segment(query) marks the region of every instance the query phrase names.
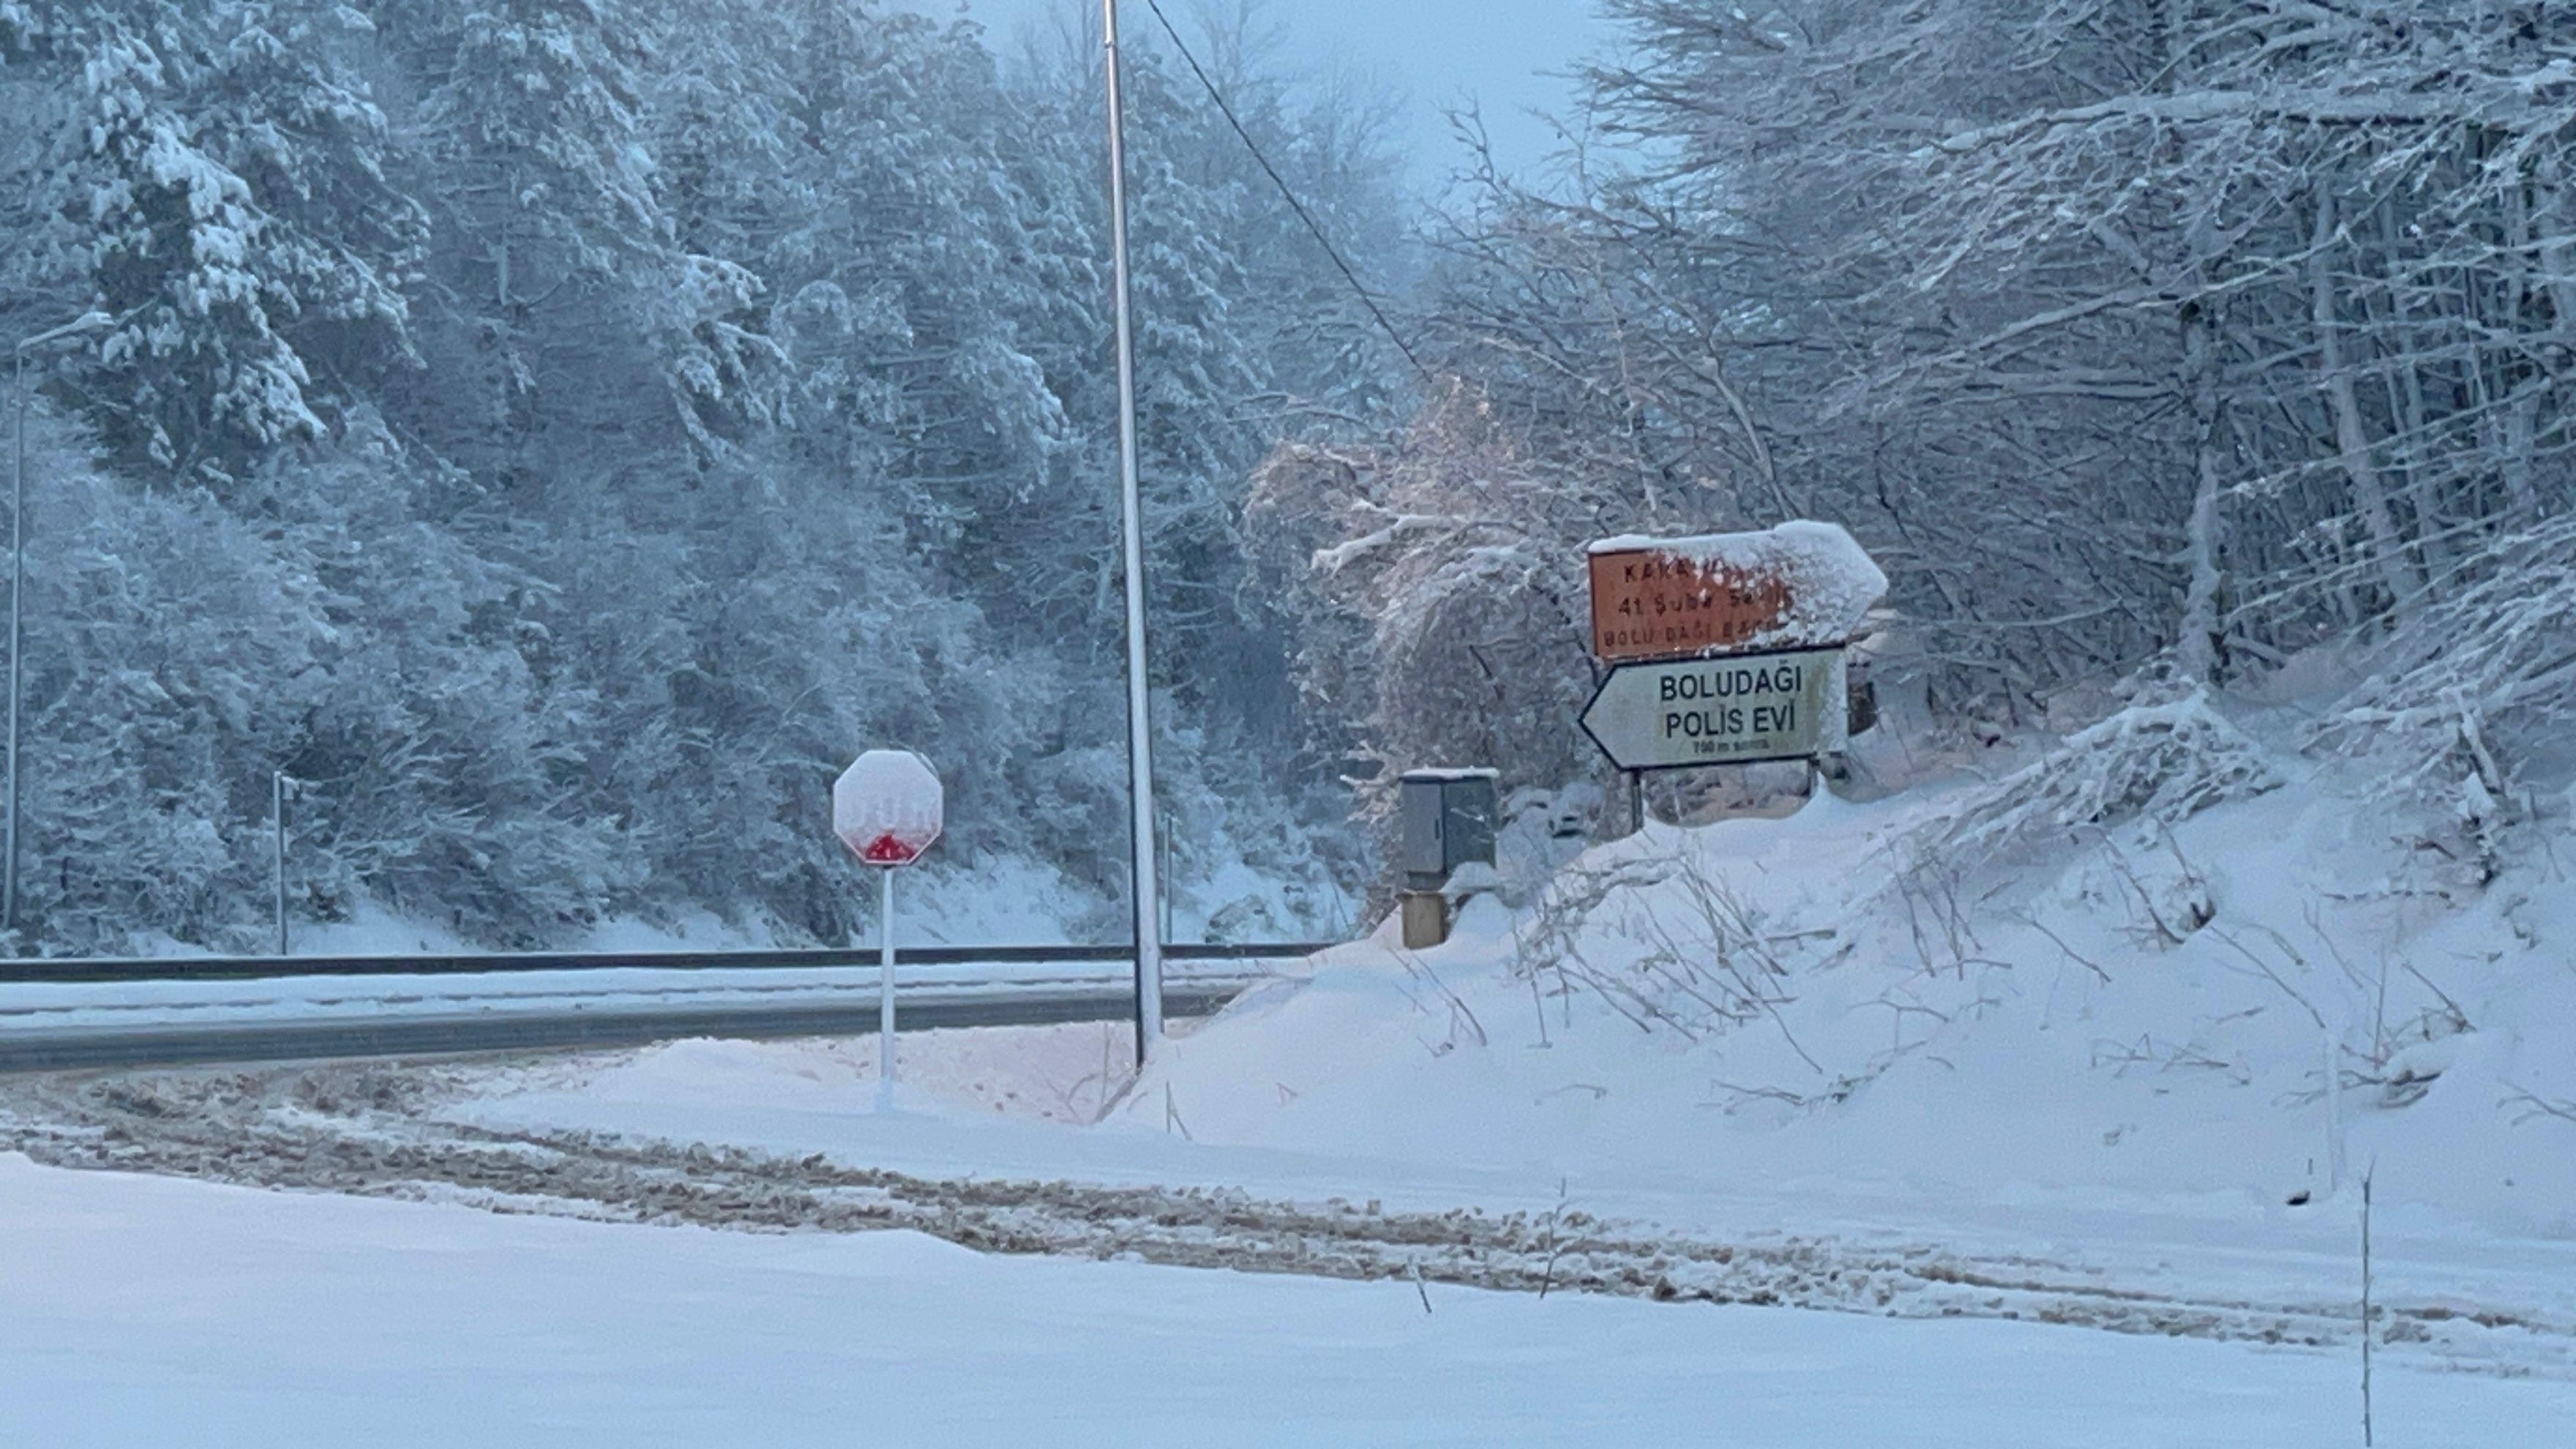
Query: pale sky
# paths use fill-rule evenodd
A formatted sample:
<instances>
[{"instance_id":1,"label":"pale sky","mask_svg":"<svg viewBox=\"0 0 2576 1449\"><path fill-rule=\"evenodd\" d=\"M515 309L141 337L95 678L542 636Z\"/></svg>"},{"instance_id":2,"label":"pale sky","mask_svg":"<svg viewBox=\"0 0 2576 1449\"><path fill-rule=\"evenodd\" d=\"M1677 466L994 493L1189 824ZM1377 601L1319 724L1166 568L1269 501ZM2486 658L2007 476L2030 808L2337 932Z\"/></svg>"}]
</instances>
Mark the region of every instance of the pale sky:
<instances>
[{"instance_id":1,"label":"pale sky","mask_svg":"<svg viewBox=\"0 0 2576 1449\"><path fill-rule=\"evenodd\" d=\"M1262 17L1283 35L1283 62L1291 66L1351 62L1405 96L1406 147L1416 183L1434 187L1459 164L1442 109L1470 96L1479 100L1499 158L1515 173L1531 172L1558 143L1550 128L1526 114L1533 108L1569 115L1571 94L1567 81L1540 73L1560 70L1614 39L1612 28L1595 14L1592 0L1267 0ZM1007 47L1024 24L1079 24L1097 15L1100 0L900 0L906 7L942 17L966 10ZM1201 33L1194 19L1207 4L1230 10L1235 0L1161 0L1165 10L1195 47ZM1161 38L1160 27L1143 0L1121 0L1122 26L1130 40Z\"/></svg>"}]
</instances>

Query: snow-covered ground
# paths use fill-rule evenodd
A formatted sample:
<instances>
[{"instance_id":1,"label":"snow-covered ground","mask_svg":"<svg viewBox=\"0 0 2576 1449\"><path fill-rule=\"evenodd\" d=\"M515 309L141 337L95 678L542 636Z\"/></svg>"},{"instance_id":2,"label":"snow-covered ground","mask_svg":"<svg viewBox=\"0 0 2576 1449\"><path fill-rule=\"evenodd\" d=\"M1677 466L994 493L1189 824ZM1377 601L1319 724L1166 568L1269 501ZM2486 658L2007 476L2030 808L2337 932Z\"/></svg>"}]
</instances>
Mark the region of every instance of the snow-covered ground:
<instances>
[{"instance_id":1,"label":"snow-covered ground","mask_svg":"<svg viewBox=\"0 0 2576 1449\"><path fill-rule=\"evenodd\" d=\"M2468 1231L2576 1241L2576 1125L2521 1102L2576 1099L2576 901L2546 854L2516 865L2464 909L2441 911L2403 881L2349 893L2319 861L2338 848L2376 856L2394 849L2340 838L2353 814L2285 793L2212 811L2174 832L2172 853L2077 851L2062 870L1958 884L1937 904L1870 901L1887 879L1871 853L1923 807L1818 801L1793 819L1652 832L1586 858L1590 870L1642 884L1612 891L1573 935L1583 971L1515 970L1534 921L1480 902L1448 946L1407 954L1382 939L1320 957L1305 979L1264 986L1166 1057L1138 1099L1149 1120L1169 1088L1200 1140L1458 1164L1601 1185L1632 1179L1882 1198L1892 1204L2118 1202L2254 1222L2291 1221L2290 1198L2350 1206L2358 1176L2373 1163L2380 1207ZM1729 954L1783 959L1787 976L1745 959L1769 999L1738 1025L1645 1029L1629 1019L1691 998L1666 984L1693 967L1708 998L1735 991ZM2151 892L2197 893L2211 918L2175 944L2158 941L2120 870ZM2337 1091L2323 1076L2329 1041L2338 1055Z\"/></svg>"},{"instance_id":2,"label":"snow-covered ground","mask_svg":"<svg viewBox=\"0 0 2576 1449\"><path fill-rule=\"evenodd\" d=\"M2278 788L2252 789L2178 821L1997 836L1975 778L1925 785L1866 806L1822 796L1794 816L1650 832L1590 853L1536 902L1473 904L1448 946L1411 954L1381 938L1329 954L1178 1041L1090 1132L964 1130L917 1095L891 1120L861 1110L865 1064L827 1065L809 1047L681 1044L566 1078L491 1081L444 1110L467 1121L807 1151L929 1174L1002 1173L1098 1182L1224 1185L1275 1195L1543 1213L1561 1202L1629 1222L1771 1242L1815 1234L1851 1249L1927 1246L2205 1304L2253 1302L2357 1320L2360 1176L2372 1175L2382 1303L2439 1328L2425 1353L2512 1370L2576 1371L2576 1125L2545 1110L2576 1097L2575 906L2559 877L2565 819L2533 826L2482 886L2443 850L2460 848L2347 779L2267 755ZM1972 848L1948 861L1919 849L1965 839Z\"/></svg>"},{"instance_id":3,"label":"snow-covered ground","mask_svg":"<svg viewBox=\"0 0 2576 1449\"><path fill-rule=\"evenodd\" d=\"M968 867L933 854L900 881L897 934L903 945L1044 945L1091 940L1100 919L1120 911L1045 862L1019 858L990 858ZM1332 940L1347 935L1354 904L1311 881L1287 882L1228 856L1198 863L1170 886L1169 940ZM340 921L294 920L288 944L291 955L357 957L413 954L472 954L485 949L440 923L395 911L369 900ZM769 949L791 944L764 921L729 921L701 911L661 922L619 918L601 921L561 948L581 952L639 953ZM873 880L854 865L849 890L866 923L852 947L873 947L876 898ZM179 959L220 953L165 936L143 936L131 943L136 956ZM265 937L250 950L271 949Z\"/></svg>"},{"instance_id":4,"label":"snow-covered ground","mask_svg":"<svg viewBox=\"0 0 2576 1449\"><path fill-rule=\"evenodd\" d=\"M1897 843L1956 809L1966 787L1924 789L1868 806L1821 797L1792 818L1653 830L1588 854L1557 890L1593 883L1585 913L1472 902L1449 945L1404 953L1383 933L1260 989L1172 1048L1093 1137L1185 1127L1197 1144L1266 1148L1579 1189L1884 1204L1889 1210L2109 1208L2295 1234L2317 1219L2346 1217L2368 1168L2385 1222L2484 1237L2576 1242L2576 1126L2538 1107L2576 1097L2575 903L2558 861L2576 856L2562 820L2482 889L2468 889L2364 800L2314 778L2201 812L2168 834L2144 826L2039 850L2035 862L1968 862L1899 882ZM754 1133L780 1104L749 1088L766 1073L803 1075L800 1048L670 1047L535 1097L501 1077L477 1110L641 1132ZM1736 970L1762 991L1747 1007Z\"/></svg>"},{"instance_id":5,"label":"snow-covered ground","mask_svg":"<svg viewBox=\"0 0 2576 1449\"><path fill-rule=\"evenodd\" d=\"M2350 1363L2318 1355L2015 1323L1911 1322L1744 1307L1682 1309L1603 1296L1500 1294L1450 1287L984 1256L914 1233L764 1235L622 1225L53 1170L0 1157L12 1248L0 1260L0 1397L14 1442L55 1446L357 1444L705 1445L710 1444L1722 1444L1752 1446L2340 1445L2358 1442L2359 1395ZM2502 1381L2401 1364L2382 1368L2375 1390L2380 1442L2422 1449L2576 1442L2576 1405L2558 1381Z\"/></svg>"},{"instance_id":6,"label":"snow-covered ground","mask_svg":"<svg viewBox=\"0 0 2576 1449\"><path fill-rule=\"evenodd\" d=\"M417 1229L472 1283L421 1285L407 1320L435 1326L495 1281L497 1324L536 1314L544 1341L502 1358L455 1339L389 1373L509 1371L533 1398L631 1374L791 1439L864 1400L927 1416L949 1401L984 1405L950 1437L1001 1438L1039 1412L1059 1443L1132 1430L1144 1440L2308 1445L2356 1441L2362 1176L2374 1183L2372 1279L2381 1443L2576 1443L2576 1120L2576 980L2563 813L2491 835L2230 735L2184 703L2044 756L2003 792L1961 775L1863 805L1822 797L1791 816L1649 832L1591 852L1528 899L1474 901L1447 946L1406 953L1384 936L1329 953L1170 1042L1141 1080L1127 1077L1124 1033L1100 1026L909 1035L894 1110L877 1110L871 1043L695 1043L537 1064L179 1074L21 1087L6 1100L5 1139L39 1161L428 1200L433 1208L288 1199L314 1262L271 1259L288 1291L335 1292L326 1246L341 1232L395 1251ZM37 1222L134 1212L139 1235L224 1222L229 1192L25 1167L0 1175L0 1200ZM1141 1262L989 1262L900 1236L910 1229L1001 1252ZM741 1390L774 1339L779 1401ZM1139 1418L1105 1407L1148 1380L1167 1395ZM784 1241L634 1225L808 1230ZM1336 1280L1173 1275L1175 1264ZM468 1206L589 1220L538 1224L462 1213ZM2180 734L2194 763L2179 775L2152 761ZM545 1319L555 1286L597 1318ZM252 1329L288 1310L254 1297L237 1314ZM135 1349L138 1382L165 1383L164 1359Z\"/></svg>"}]
</instances>

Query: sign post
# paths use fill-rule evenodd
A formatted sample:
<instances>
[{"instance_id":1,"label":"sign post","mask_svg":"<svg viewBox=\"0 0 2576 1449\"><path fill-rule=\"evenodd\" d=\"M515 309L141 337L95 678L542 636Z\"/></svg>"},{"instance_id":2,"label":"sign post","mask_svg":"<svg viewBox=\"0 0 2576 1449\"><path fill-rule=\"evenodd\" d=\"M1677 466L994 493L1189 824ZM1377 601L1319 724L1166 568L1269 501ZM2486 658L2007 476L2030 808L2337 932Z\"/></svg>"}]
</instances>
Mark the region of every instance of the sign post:
<instances>
[{"instance_id":1,"label":"sign post","mask_svg":"<svg viewBox=\"0 0 2576 1449\"><path fill-rule=\"evenodd\" d=\"M1884 575L1844 530L1829 524L1794 521L1763 532L1666 539L1630 537L1595 542L1589 552L1592 651L1609 669L1581 717L1581 726L1616 766L1630 775L1632 813L1642 829L1638 782L1643 771L1823 758L1843 750L1847 731L1846 645L1888 586Z\"/></svg>"},{"instance_id":2,"label":"sign post","mask_svg":"<svg viewBox=\"0 0 2576 1449\"><path fill-rule=\"evenodd\" d=\"M894 878L896 871L917 861L941 834L944 822L944 790L935 771L923 756L904 750L871 750L861 755L836 781L833 792L833 831L863 864L881 873L880 964L880 1073L878 1103L881 1110L892 1106L896 1068Z\"/></svg>"},{"instance_id":3,"label":"sign post","mask_svg":"<svg viewBox=\"0 0 2576 1449\"><path fill-rule=\"evenodd\" d=\"M878 871L881 885L880 954L880 1071L879 1104L882 1109L892 1105L893 1084L896 1078L896 1047L895 987L896 955L894 923L895 905L895 868L887 867Z\"/></svg>"}]
</instances>

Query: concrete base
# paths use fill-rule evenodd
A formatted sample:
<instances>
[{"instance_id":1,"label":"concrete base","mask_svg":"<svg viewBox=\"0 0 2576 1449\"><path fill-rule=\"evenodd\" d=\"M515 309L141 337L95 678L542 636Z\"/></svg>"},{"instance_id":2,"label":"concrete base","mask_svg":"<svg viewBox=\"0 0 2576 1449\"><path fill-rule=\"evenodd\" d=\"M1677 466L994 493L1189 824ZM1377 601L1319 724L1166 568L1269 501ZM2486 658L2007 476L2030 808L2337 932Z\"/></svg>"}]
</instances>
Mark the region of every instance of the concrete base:
<instances>
[{"instance_id":1,"label":"concrete base","mask_svg":"<svg viewBox=\"0 0 2576 1449\"><path fill-rule=\"evenodd\" d=\"M1399 894L1402 945L1408 949L1423 949L1445 943L1449 926L1447 901L1440 892L1405 891Z\"/></svg>"}]
</instances>

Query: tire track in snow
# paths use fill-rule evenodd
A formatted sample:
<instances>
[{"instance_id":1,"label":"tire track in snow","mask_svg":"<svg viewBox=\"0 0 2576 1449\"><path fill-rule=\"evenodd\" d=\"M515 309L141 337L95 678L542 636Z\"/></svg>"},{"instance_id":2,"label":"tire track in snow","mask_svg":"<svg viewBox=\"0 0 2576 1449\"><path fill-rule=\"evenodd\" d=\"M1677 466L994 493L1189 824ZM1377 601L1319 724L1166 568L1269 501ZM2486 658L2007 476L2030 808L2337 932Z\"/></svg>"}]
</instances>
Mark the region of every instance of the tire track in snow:
<instances>
[{"instance_id":1,"label":"tire track in snow","mask_svg":"<svg viewBox=\"0 0 2576 1449\"><path fill-rule=\"evenodd\" d=\"M2022 1256L1977 1258L1925 1244L1866 1246L1814 1235L1732 1241L1673 1234L1581 1213L1381 1212L1374 1203L1276 1201L1228 1189L1112 1187L1070 1181L924 1177L832 1161L578 1131L506 1131L430 1120L458 1077L447 1069L346 1064L297 1069L25 1078L0 1091L0 1146L53 1166L159 1173L261 1188L465 1203L491 1210L750 1231L920 1231L984 1252L1085 1257L1362 1280L1409 1279L1536 1295L1567 1292L1929 1318L2017 1319L2110 1331L2334 1349L2355 1344L2359 1312L2352 1302L2268 1302L2122 1286L2078 1265ZM2576 1377L2576 1325L2524 1311L2398 1300L2380 1308L2379 1343L2467 1371Z\"/></svg>"}]
</instances>

